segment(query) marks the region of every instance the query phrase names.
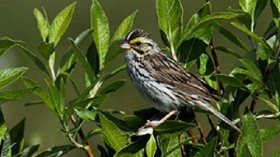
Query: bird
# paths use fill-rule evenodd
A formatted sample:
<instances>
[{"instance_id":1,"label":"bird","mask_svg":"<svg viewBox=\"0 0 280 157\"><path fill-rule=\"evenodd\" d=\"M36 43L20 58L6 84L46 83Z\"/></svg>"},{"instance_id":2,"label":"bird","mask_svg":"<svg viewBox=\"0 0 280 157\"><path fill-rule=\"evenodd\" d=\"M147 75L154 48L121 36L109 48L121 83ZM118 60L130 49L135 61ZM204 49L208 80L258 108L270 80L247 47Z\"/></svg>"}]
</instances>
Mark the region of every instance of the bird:
<instances>
[{"instance_id":1,"label":"bird","mask_svg":"<svg viewBox=\"0 0 280 157\"><path fill-rule=\"evenodd\" d=\"M182 107L186 106L188 108L198 108L210 112L217 117L239 132L240 132L240 129L214 107L211 103L217 99L216 90L212 88L204 81L182 67L179 63L162 51L157 43L152 39L148 33L141 29L132 29L125 37L124 41L120 46L125 52L126 71L132 82L144 98L150 102L153 107L162 112L168 114L155 124L153 123L146 123L145 127L154 127L161 124L179 111Z\"/></svg>"}]
</instances>

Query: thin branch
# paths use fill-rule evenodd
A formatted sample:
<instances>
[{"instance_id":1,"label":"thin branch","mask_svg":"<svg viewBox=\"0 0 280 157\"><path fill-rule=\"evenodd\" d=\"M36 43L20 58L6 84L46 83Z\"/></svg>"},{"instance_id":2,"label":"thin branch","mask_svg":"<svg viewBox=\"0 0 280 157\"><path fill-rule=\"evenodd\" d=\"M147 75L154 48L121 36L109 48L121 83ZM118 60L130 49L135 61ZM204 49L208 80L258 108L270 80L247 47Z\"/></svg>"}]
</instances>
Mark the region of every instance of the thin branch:
<instances>
[{"instance_id":1,"label":"thin branch","mask_svg":"<svg viewBox=\"0 0 280 157\"><path fill-rule=\"evenodd\" d=\"M194 144L198 144L197 138L195 137L191 129L187 131L187 133L192 139L192 141Z\"/></svg>"},{"instance_id":2,"label":"thin branch","mask_svg":"<svg viewBox=\"0 0 280 157\"><path fill-rule=\"evenodd\" d=\"M217 74L220 74L221 72L221 71L218 60L217 54L214 47L213 41L211 38L209 45L211 52L212 57L214 62L215 69ZM218 81L218 86L219 90L218 88L220 94L223 95L224 91L224 87L221 81Z\"/></svg>"},{"instance_id":3,"label":"thin branch","mask_svg":"<svg viewBox=\"0 0 280 157\"><path fill-rule=\"evenodd\" d=\"M178 136L179 140L179 141L181 145L181 153L182 157L187 157L187 154L185 148L183 144L183 136L181 135Z\"/></svg>"},{"instance_id":4,"label":"thin branch","mask_svg":"<svg viewBox=\"0 0 280 157\"><path fill-rule=\"evenodd\" d=\"M201 127L200 123L198 122L197 124L200 135L200 137L204 144L208 144L207 143L205 136L205 135L202 128Z\"/></svg>"},{"instance_id":5,"label":"thin branch","mask_svg":"<svg viewBox=\"0 0 280 157\"><path fill-rule=\"evenodd\" d=\"M82 149L84 150L88 157L94 157L94 156L88 142L86 140L84 145L82 145ZM84 133L81 127L78 131L78 134L81 140L84 141L85 137ZM74 127L75 126L77 122L76 121L75 117L73 115L70 117L72 124L73 122Z\"/></svg>"}]
</instances>

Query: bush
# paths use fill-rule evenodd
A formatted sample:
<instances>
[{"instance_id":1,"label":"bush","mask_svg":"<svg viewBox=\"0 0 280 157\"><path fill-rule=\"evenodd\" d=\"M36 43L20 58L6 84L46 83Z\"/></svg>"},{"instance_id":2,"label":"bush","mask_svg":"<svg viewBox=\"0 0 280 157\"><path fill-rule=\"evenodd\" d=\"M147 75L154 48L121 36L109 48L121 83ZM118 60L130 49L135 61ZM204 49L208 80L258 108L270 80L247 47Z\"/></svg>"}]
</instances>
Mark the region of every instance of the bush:
<instances>
[{"instance_id":1,"label":"bush","mask_svg":"<svg viewBox=\"0 0 280 157\"><path fill-rule=\"evenodd\" d=\"M211 2L207 2L190 18L184 27L183 7L180 0L156 0L156 9L161 37L167 51L174 59L179 61L186 69L190 69L196 65L200 75L208 84L223 94L220 105L220 111L235 122L241 129L241 134L221 122L214 124L208 115L208 120L212 130L204 132L192 113L182 110L178 116L153 129L153 133L141 136L136 135L137 131L149 118L159 112L151 108L135 111L133 115L127 115L123 112L114 109L106 110L100 108L108 97L120 89L125 83L124 79L116 79L115 75L125 70L125 64L110 72L103 71L109 62L123 51L118 47L122 42L125 35L131 30L137 11L125 18L111 36L108 19L106 14L97 0L93 0L91 8L91 27L83 32L74 39L68 38L69 46L61 60L57 59L57 45L68 28L77 2L68 5L49 23L45 10L33 9L42 41L38 49L38 53L33 52L20 41L5 37L0 39L0 57L11 49L15 47L22 51L30 61L40 69L45 83L41 84L33 79L24 76L29 67L18 67L2 69L0 73L0 103L23 99L26 95L33 94L37 96L38 100L27 104L32 105L45 105L56 117L60 121L61 130L73 145L55 146L43 152L38 152L39 145L28 146L23 144L25 120L20 121L16 126L10 129L6 125L2 112L0 112L0 124L1 156L39 156L62 156L74 149L82 149L87 156L94 156L89 139L101 136L103 140L103 144L97 147L102 157L111 156L175 156L252 156L256 157L265 155L264 144L280 135L280 125L275 124L269 127L260 128L258 120L270 121L269 120L279 121L280 111L280 72L279 55L280 3L276 0L270 0L270 8L272 12L271 23L263 35L257 34L255 29L259 18L267 4L268 0L239 0L239 9L230 8L226 11L214 13L211 9ZM227 54L237 65L227 73L222 73L220 69L218 51ZM85 77L84 84L86 88L81 90L73 76L73 72L76 67L76 63L81 63ZM213 33L218 33L240 50L234 50L225 46L216 46L212 37ZM66 85L71 85L75 91L76 97L71 99L66 98ZM6 87L18 80L23 81L25 87L21 89L10 89ZM96 124L95 128L88 132L83 131L86 123ZM81 44L87 44L84 40L92 40L85 51L81 48ZM190 129L199 129L199 139ZM241 39L241 35L247 35L248 41ZM273 154L280 157L280 149ZM108 79L115 80L108 83ZM251 43L249 47L245 42ZM233 29L239 30L238 34ZM238 51L243 51L243 56Z\"/></svg>"}]
</instances>

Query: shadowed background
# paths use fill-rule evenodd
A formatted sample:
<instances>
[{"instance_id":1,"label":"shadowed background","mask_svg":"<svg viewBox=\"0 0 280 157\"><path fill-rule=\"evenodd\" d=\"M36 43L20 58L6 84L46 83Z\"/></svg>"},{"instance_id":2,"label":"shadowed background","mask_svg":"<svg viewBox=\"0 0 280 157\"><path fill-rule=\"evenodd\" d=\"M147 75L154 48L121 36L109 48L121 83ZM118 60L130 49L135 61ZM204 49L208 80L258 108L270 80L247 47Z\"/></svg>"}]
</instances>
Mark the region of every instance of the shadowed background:
<instances>
[{"instance_id":1,"label":"shadowed background","mask_svg":"<svg viewBox=\"0 0 280 157\"><path fill-rule=\"evenodd\" d=\"M8 36L14 39L25 41L25 46L36 53L37 47L41 41L36 22L33 13L34 8L40 9L44 7L48 15L49 21L53 19L56 14L73 1L67 0L62 1L52 0L26 0L22 1L8 0L0 0L0 37ZM32 100L36 100L35 96L29 96L22 101L17 101L5 104L1 106L9 129L25 117L26 118L25 141L28 144L40 144L40 149L45 149L49 147L66 144L68 141L60 131L60 124L52 112L42 105L27 107L23 107L26 103ZM112 1L100 1L100 2L108 17L112 33L123 19L136 10L138 10L133 27L143 29L150 33L152 37L162 46L158 29L155 4L155 0L143 0L139 1L123 0L114 0ZM130 115L135 110L149 106L136 91L124 71L116 77L128 79L126 85L109 98L102 107L106 109L111 108L124 111ZM79 0L77 4L72 21L67 31L58 45L57 53L59 59L69 46L67 37L75 38L81 32L90 27L90 12L91 0ZM19 66L27 66L29 69L26 75L44 84L44 75L26 56L16 49L12 49L11 51L0 58L0 69ZM205 2L204 0L183 0L184 14L184 22L186 23L189 19ZM216 0L212 2L212 11L224 11L230 6L233 8L238 8L237 1ZM218 53L222 70L226 74L235 64L235 60L224 54ZM263 34L269 23L269 19L264 17L271 15L268 5L258 21L264 24L257 24L257 34ZM234 47L230 42L225 40L216 33L213 38L215 45L227 45L238 52L240 50ZM109 71L124 63L123 55L121 53L115 60L111 61L106 69ZM270 157L270 153L275 151L280 145L278 141L274 140L265 145L265 152ZM80 80L80 84L83 88L84 77L82 72L78 71L83 69L77 68L73 75L76 80ZM66 155L70 157L79 156L85 156L81 151L75 150ZM94 137L90 142L95 153L97 156L96 145L100 139ZM21 81L10 88L22 86ZM70 100L74 93L67 93L67 96ZM268 125L262 123L262 127ZM87 129L94 127L89 125ZM207 129L209 124L205 124Z\"/></svg>"}]
</instances>

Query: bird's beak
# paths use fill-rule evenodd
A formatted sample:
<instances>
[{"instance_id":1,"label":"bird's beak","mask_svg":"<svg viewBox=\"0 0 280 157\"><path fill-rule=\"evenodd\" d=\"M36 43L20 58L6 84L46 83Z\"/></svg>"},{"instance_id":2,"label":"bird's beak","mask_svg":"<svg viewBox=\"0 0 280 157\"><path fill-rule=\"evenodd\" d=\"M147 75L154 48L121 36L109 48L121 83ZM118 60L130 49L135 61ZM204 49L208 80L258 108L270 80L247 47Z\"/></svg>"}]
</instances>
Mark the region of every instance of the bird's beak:
<instances>
[{"instance_id":1,"label":"bird's beak","mask_svg":"<svg viewBox=\"0 0 280 157\"><path fill-rule=\"evenodd\" d=\"M128 42L124 42L124 43L119 46L123 49L126 50L132 49L131 48L130 44L126 43Z\"/></svg>"}]
</instances>

